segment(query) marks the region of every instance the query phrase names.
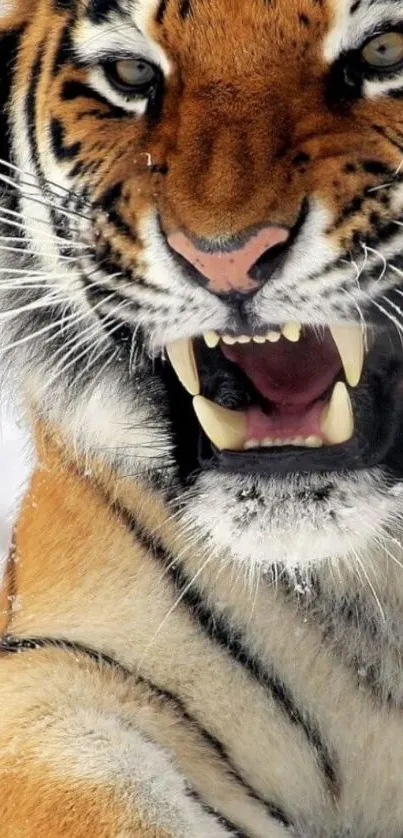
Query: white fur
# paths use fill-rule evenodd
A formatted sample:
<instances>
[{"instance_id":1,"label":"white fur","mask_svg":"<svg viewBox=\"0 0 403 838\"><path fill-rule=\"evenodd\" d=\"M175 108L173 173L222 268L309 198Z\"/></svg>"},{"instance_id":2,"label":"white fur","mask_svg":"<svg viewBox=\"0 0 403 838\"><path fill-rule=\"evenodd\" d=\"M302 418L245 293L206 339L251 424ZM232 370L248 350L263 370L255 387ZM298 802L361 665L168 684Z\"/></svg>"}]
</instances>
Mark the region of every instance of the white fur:
<instances>
[{"instance_id":1,"label":"white fur","mask_svg":"<svg viewBox=\"0 0 403 838\"><path fill-rule=\"evenodd\" d=\"M250 570L252 574L266 571L273 565L283 565L291 571L297 568L307 569L330 558L337 560L348 557L353 562L383 530L403 516L403 492L387 491L381 472L374 470L355 474L348 477L326 478L318 475L264 478L221 475L214 472L203 474L184 507L183 519L190 531L205 534L209 549ZM333 486L326 502L315 502L314 493L328 483ZM296 500L297 492L304 492L306 499Z\"/></svg>"},{"instance_id":2,"label":"white fur","mask_svg":"<svg viewBox=\"0 0 403 838\"><path fill-rule=\"evenodd\" d=\"M63 759L61 777L65 782L68 772L76 780L81 779L116 785L119 791L135 790L135 807L143 821L178 838L224 838L231 835L226 829L220 826L213 816L207 815L199 804L188 795L184 779L174 766L171 757L158 745L145 739L134 727L126 726L120 718L89 708L83 707L78 703L74 715L65 717L55 733L63 738ZM48 750L45 737L41 745L41 759L52 761L54 745ZM53 771L57 777L57 764Z\"/></svg>"}]
</instances>

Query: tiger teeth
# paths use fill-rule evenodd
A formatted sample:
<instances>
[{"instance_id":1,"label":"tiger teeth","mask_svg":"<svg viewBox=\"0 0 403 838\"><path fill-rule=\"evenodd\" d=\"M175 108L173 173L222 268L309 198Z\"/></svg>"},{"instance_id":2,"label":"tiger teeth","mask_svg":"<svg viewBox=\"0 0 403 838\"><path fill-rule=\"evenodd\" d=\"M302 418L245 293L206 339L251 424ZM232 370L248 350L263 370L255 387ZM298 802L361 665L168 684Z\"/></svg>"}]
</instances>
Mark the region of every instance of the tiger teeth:
<instances>
[{"instance_id":1,"label":"tiger teeth","mask_svg":"<svg viewBox=\"0 0 403 838\"><path fill-rule=\"evenodd\" d=\"M174 369L179 380L190 395L197 396L200 392L200 381L195 358L192 340L187 340L183 339L167 344L166 351L171 364Z\"/></svg>"},{"instance_id":2,"label":"tiger teeth","mask_svg":"<svg viewBox=\"0 0 403 838\"><path fill-rule=\"evenodd\" d=\"M282 334L284 338L293 343L298 343L300 339L302 327L300 323L292 322L288 322L290 323L285 324L282 330Z\"/></svg>"},{"instance_id":3,"label":"tiger teeth","mask_svg":"<svg viewBox=\"0 0 403 838\"><path fill-rule=\"evenodd\" d=\"M346 385L342 382L338 382L335 386L329 403L325 408L322 414L320 426L323 434L328 444L332 445L341 444L349 441L352 437L354 433L354 418L351 400Z\"/></svg>"},{"instance_id":4,"label":"tiger teeth","mask_svg":"<svg viewBox=\"0 0 403 838\"><path fill-rule=\"evenodd\" d=\"M211 442L220 450L227 450L238 451L243 449L247 428L247 420L244 412L240 411L233 411L220 406L199 395L193 399L193 406L200 425Z\"/></svg>"},{"instance_id":5,"label":"tiger teeth","mask_svg":"<svg viewBox=\"0 0 403 838\"><path fill-rule=\"evenodd\" d=\"M212 331L205 333L204 338L206 345L210 348L216 348L220 341L220 337L216 332Z\"/></svg>"},{"instance_id":6,"label":"tiger teeth","mask_svg":"<svg viewBox=\"0 0 403 838\"><path fill-rule=\"evenodd\" d=\"M244 450L249 450L261 448L286 447L294 447L317 448L323 447L324 443L320 437L312 436L307 438L299 437L287 439L267 438L261 440L251 439L244 443Z\"/></svg>"},{"instance_id":7,"label":"tiger teeth","mask_svg":"<svg viewBox=\"0 0 403 838\"><path fill-rule=\"evenodd\" d=\"M220 341L227 345L232 346L236 344L248 344L252 343L259 344L263 344L267 342L276 343L283 337L290 342L296 343L300 340L302 328L301 324L291 322L286 324L281 328L269 330L265 335L260 334L252 335L241 335L237 336L226 334L219 335L217 332L211 331L204 334L204 341L209 348L216 348Z\"/></svg>"},{"instance_id":8,"label":"tiger teeth","mask_svg":"<svg viewBox=\"0 0 403 838\"><path fill-rule=\"evenodd\" d=\"M363 370L365 355L365 333L360 325L331 325L329 328L339 353L343 366L347 382L351 387L355 387L359 384Z\"/></svg>"}]
</instances>

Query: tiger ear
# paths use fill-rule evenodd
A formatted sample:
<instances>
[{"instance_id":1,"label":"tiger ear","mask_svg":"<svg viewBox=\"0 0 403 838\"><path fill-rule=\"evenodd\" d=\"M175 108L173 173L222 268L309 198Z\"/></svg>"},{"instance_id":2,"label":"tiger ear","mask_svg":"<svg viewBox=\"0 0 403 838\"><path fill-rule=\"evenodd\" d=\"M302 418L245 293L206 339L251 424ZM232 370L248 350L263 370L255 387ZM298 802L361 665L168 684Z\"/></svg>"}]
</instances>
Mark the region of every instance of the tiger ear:
<instances>
[{"instance_id":1,"label":"tiger ear","mask_svg":"<svg viewBox=\"0 0 403 838\"><path fill-rule=\"evenodd\" d=\"M19 29L32 18L38 4L37 0L0 0L0 34L6 32Z\"/></svg>"}]
</instances>

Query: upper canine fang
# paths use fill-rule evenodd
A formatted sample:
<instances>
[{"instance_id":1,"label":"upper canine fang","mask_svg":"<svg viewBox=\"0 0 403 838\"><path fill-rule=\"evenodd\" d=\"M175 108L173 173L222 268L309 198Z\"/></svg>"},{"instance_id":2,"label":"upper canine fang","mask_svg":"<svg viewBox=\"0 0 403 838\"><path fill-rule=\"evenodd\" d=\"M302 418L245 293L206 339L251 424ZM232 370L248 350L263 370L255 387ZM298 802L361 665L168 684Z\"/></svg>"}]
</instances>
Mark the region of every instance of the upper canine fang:
<instances>
[{"instance_id":1,"label":"upper canine fang","mask_svg":"<svg viewBox=\"0 0 403 838\"><path fill-rule=\"evenodd\" d=\"M166 349L168 357L181 383L190 395L194 396L198 396L200 392L200 381L194 354L193 344L192 340L183 339L167 344Z\"/></svg>"},{"instance_id":2,"label":"upper canine fang","mask_svg":"<svg viewBox=\"0 0 403 838\"><path fill-rule=\"evenodd\" d=\"M363 369L365 356L365 333L360 325L337 324L329 326L329 328L339 353L343 366L347 382L352 387L357 387L360 381Z\"/></svg>"}]
</instances>

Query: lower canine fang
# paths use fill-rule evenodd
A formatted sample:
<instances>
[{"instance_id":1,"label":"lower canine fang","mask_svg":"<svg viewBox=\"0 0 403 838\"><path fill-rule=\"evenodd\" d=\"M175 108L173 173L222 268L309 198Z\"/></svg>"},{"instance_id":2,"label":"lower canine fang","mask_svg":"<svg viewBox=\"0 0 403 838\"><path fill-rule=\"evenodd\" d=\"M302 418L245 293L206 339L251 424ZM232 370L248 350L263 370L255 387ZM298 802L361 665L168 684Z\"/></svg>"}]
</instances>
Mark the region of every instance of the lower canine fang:
<instances>
[{"instance_id":1,"label":"lower canine fang","mask_svg":"<svg viewBox=\"0 0 403 838\"><path fill-rule=\"evenodd\" d=\"M247 420L245 414L241 411L233 411L222 407L201 396L196 396L193 400L193 406L200 425L212 443L220 450L226 450L239 451L243 450L245 440L247 431Z\"/></svg>"}]
</instances>

